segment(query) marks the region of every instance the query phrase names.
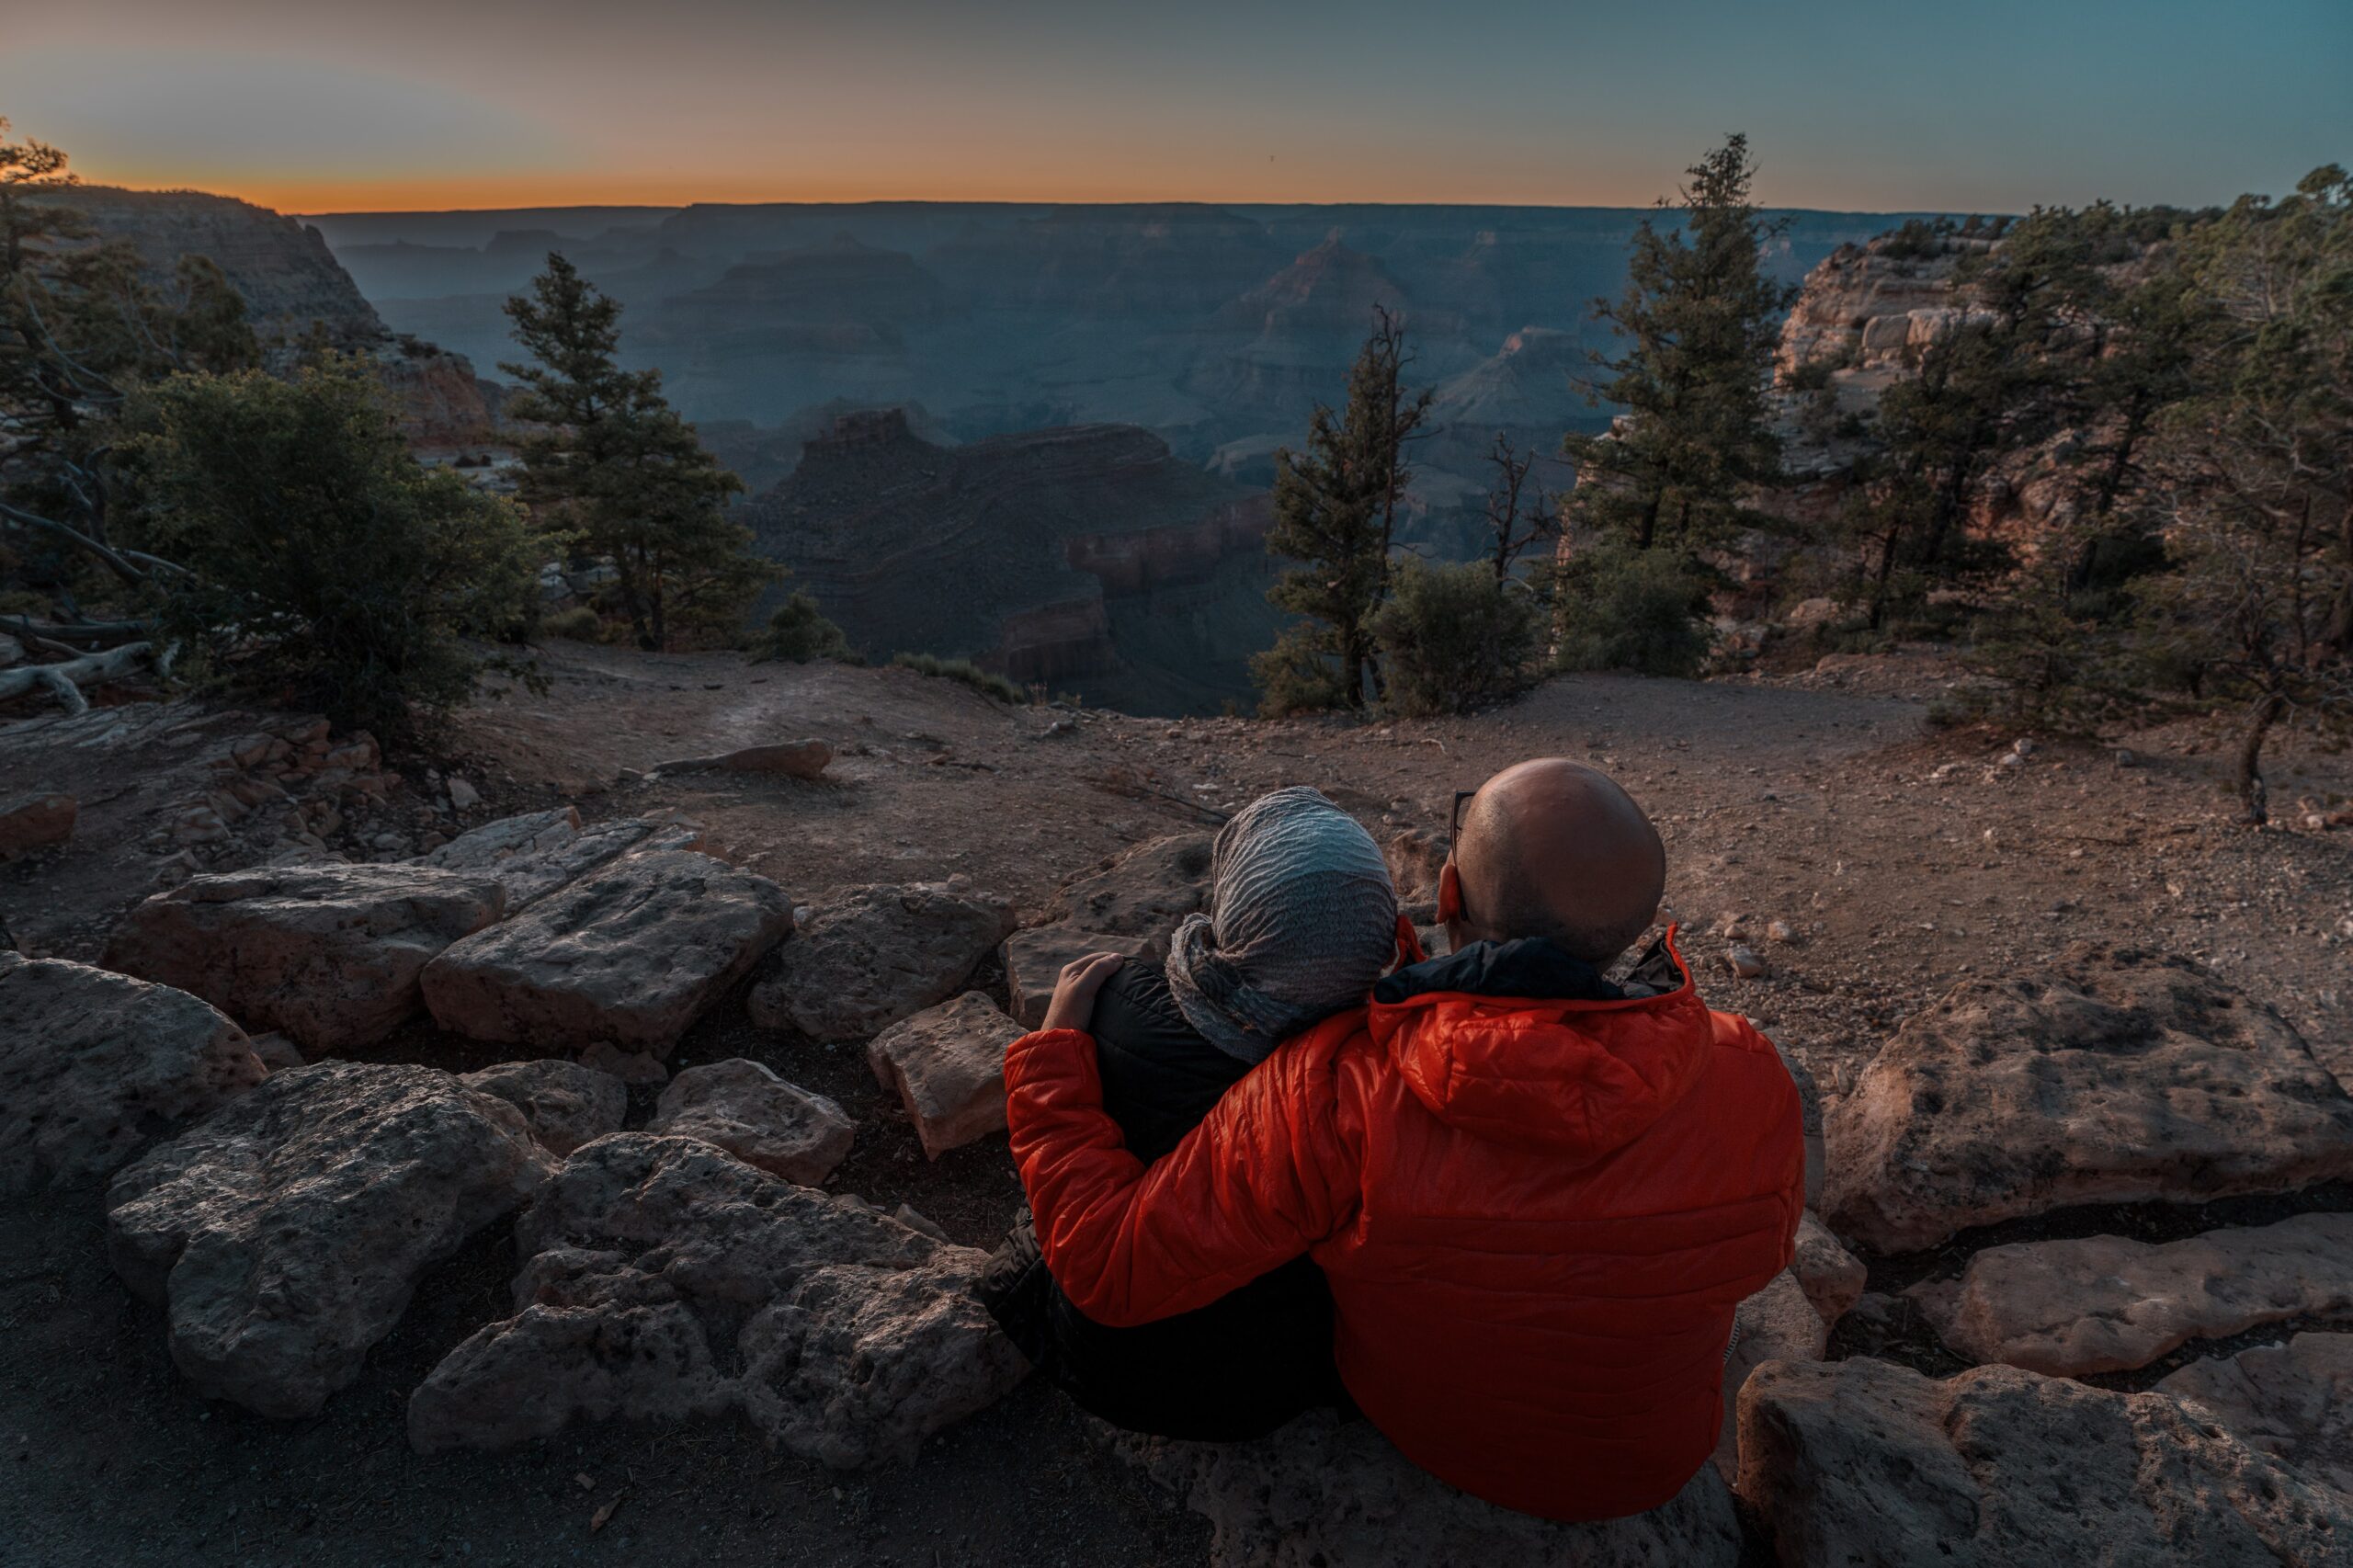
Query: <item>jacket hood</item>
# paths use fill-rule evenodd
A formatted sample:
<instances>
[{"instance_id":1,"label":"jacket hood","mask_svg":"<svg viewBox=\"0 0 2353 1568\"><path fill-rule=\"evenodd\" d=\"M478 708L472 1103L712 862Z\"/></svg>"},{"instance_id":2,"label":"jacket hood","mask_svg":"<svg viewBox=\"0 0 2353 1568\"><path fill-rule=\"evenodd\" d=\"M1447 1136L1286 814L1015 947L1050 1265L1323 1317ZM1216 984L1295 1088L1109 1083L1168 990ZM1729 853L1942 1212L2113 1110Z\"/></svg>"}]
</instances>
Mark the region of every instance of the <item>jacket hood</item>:
<instances>
[{"instance_id":1,"label":"jacket hood","mask_svg":"<svg viewBox=\"0 0 2353 1568\"><path fill-rule=\"evenodd\" d=\"M1708 1062L1713 1026L1669 931L1620 985L1540 938L1471 947L1462 952L1400 971L1377 987L1367 1022L1373 1037L1388 1050L1412 1092L1438 1119L1494 1141L1553 1150L1585 1162L1602 1157L1637 1138L1691 1090Z\"/></svg>"}]
</instances>

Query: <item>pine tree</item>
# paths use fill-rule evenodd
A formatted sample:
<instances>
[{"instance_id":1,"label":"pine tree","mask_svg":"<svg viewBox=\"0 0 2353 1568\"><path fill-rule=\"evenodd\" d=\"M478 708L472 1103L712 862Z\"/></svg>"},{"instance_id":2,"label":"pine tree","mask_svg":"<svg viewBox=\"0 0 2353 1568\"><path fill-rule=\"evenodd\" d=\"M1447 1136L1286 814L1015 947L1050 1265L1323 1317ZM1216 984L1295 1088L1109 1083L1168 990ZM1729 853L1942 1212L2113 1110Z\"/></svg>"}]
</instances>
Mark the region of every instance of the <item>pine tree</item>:
<instances>
[{"instance_id":1,"label":"pine tree","mask_svg":"<svg viewBox=\"0 0 2353 1568\"><path fill-rule=\"evenodd\" d=\"M1269 553L1302 563L1282 576L1267 595L1274 606L1307 619L1253 661L1253 674L1273 712L1339 705L1359 710L1382 689L1373 619L1389 594L1397 514L1413 477L1407 450L1427 416L1434 393L1408 392L1404 374L1412 361L1401 321L1377 306L1375 325L1353 365L1344 412L1319 405L1313 413L1306 449L1278 451L1274 520L1265 540Z\"/></svg>"},{"instance_id":2,"label":"pine tree","mask_svg":"<svg viewBox=\"0 0 2353 1568\"><path fill-rule=\"evenodd\" d=\"M0 118L0 534L27 538L40 580L59 588L85 563L95 563L119 588L136 591L176 569L116 547L110 540L112 498L108 460L126 399L138 385L176 371L233 371L256 363L259 350L239 296L217 266L203 256L183 256L168 286L155 283L128 242L92 243L93 231L69 200L77 181L64 152L38 141L9 142L9 121Z\"/></svg>"},{"instance_id":3,"label":"pine tree","mask_svg":"<svg viewBox=\"0 0 2353 1568\"><path fill-rule=\"evenodd\" d=\"M2292 196L2276 202L2250 196L2184 239L2186 273L2205 302L2195 335L2194 391L2161 416L2157 438L2164 502L2162 536L2170 565L2142 590L2153 611L2145 634L2154 663L2180 675L2192 701L2235 716L2240 725L2235 779L2248 822L2264 823L2268 807L2261 757L2274 727L2290 722L2341 737L2353 730L2353 176L2333 165L2308 175Z\"/></svg>"},{"instance_id":4,"label":"pine tree","mask_svg":"<svg viewBox=\"0 0 2353 1568\"><path fill-rule=\"evenodd\" d=\"M1778 339L1779 320L1796 292L1765 276L1759 250L1782 224L1764 219L1750 195L1755 170L1745 136L1733 135L1688 171L1691 184L1659 206L1680 212L1680 225L1663 229L1645 219L1632 240L1627 289L1618 301L1595 301L1594 312L1626 342L1618 358L1592 357L1609 376L1593 388L1596 401L1615 403L1624 412L1609 434L1569 436L1563 448L1578 467L1578 483L1568 502L1568 520L1579 532L1620 540L1642 551L1664 543L1688 553L1724 540L1751 519L1742 494L1778 473L1780 449L1768 419L1766 382Z\"/></svg>"},{"instance_id":5,"label":"pine tree","mask_svg":"<svg viewBox=\"0 0 2353 1568\"><path fill-rule=\"evenodd\" d=\"M690 622L736 631L759 588L779 575L778 568L753 553L749 531L727 518L725 503L744 486L702 448L694 430L661 396L659 371L628 371L618 366L620 303L596 290L563 256L551 253L530 294L509 299L505 307L530 362L501 365L526 387L508 407L512 417L544 427L521 443L525 498L543 525L570 531L580 552L611 562L615 594L641 645L659 650Z\"/></svg>"}]
</instances>

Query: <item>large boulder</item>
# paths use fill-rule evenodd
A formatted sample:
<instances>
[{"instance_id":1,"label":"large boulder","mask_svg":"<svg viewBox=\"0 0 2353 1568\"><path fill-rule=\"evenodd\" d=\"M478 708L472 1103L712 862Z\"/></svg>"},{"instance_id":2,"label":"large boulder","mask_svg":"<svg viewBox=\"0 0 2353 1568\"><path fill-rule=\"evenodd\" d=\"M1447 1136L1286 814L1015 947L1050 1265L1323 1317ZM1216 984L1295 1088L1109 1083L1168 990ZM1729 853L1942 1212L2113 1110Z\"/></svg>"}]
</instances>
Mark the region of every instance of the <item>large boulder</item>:
<instances>
[{"instance_id":1,"label":"large boulder","mask_svg":"<svg viewBox=\"0 0 2353 1568\"><path fill-rule=\"evenodd\" d=\"M506 1101L519 1111L540 1145L555 1155L566 1155L583 1144L620 1129L628 1108L628 1086L615 1075L569 1060L546 1059L502 1063L459 1077L460 1085Z\"/></svg>"},{"instance_id":2,"label":"large boulder","mask_svg":"<svg viewBox=\"0 0 2353 1568\"><path fill-rule=\"evenodd\" d=\"M1751 1376L1740 1395L1740 1493L1756 1510L1787 1568L1847 1568L1854 1564L1938 1564L1942 1568L2006 1568L2031 1562L2107 1568L2343 1568L2353 1536L2353 1501L2251 1448L2166 1393L2118 1394L2006 1367L1979 1368L1941 1382L1883 1361L1857 1358L1832 1363L1769 1363Z\"/></svg>"},{"instance_id":3,"label":"large boulder","mask_svg":"<svg viewBox=\"0 0 2353 1568\"><path fill-rule=\"evenodd\" d=\"M2222 1229L2158 1245L2110 1235L2024 1243L1988 1248L1973 1255L1960 1280L1917 1289L1914 1293L1947 1346L1972 1362L2002 1362L2056 1376L2076 1376L2144 1367L2189 1340L2224 1337L2261 1324L2353 1310L2353 1214L2315 1212L2262 1227Z\"/></svg>"},{"instance_id":4,"label":"large boulder","mask_svg":"<svg viewBox=\"0 0 2353 1568\"><path fill-rule=\"evenodd\" d=\"M834 1100L787 1082L762 1063L740 1058L684 1069L663 1090L650 1132L701 1139L756 1167L804 1186L820 1186L852 1149L856 1123Z\"/></svg>"},{"instance_id":5,"label":"large boulder","mask_svg":"<svg viewBox=\"0 0 2353 1568\"><path fill-rule=\"evenodd\" d=\"M1896 1032L1828 1118L1829 1179L1820 1211L1838 1233L1880 1252L1927 1248L1969 1228L2083 1203L2209 1199L2216 1197L2284 1191L2353 1175L2353 1102L2285 1020L2203 969L2182 960L2077 945L2051 971L1966 983Z\"/></svg>"},{"instance_id":6,"label":"large boulder","mask_svg":"<svg viewBox=\"0 0 2353 1568\"><path fill-rule=\"evenodd\" d=\"M163 1132L172 1131L257 1085L268 1074L243 1030L210 1005L184 992L66 960L28 959L0 950L0 1195L21 1196L45 1189L100 1183Z\"/></svg>"},{"instance_id":7,"label":"large boulder","mask_svg":"<svg viewBox=\"0 0 2353 1568\"><path fill-rule=\"evenodd\" d=\"M1221 1445L1117 1436L1113 1444L1213 1525L1210 1561L1217 1568L1729 1568L1741 1562L1742 1536L1731 1498L1714 1466L1703 1466L1675 1500L1644 1515L1589 1524L1563 1524L1499 1507L1450 1487L1410 1463L1367 1420L1341 1421L1330 1412L1317 1411L1255 1441Z\"/></svg>"},{"instance_id":8,"label":"large boulder","mask_svg":"<svg viewBox=\"0 0 2353 1568\"><path fill-rule=\"evenodd\" d=\"M665 1056L699 1016L792 928L790 900L776 883L697 851L654 850L631 855L530 904L511 920L454 945L426 967L423 979L425 1000L440 1026L477 1040L574 1052L603 1040Z\"/></svg>"},{"instance_id":9,"label":"large boulder","mask_svg":"<svg viewBox=\"0 0 2353 1568\"><path fill-rule=\"evenodd\" d=\"M2250 1447L2272 1455L2347 1494L2353 1494L2353 1334L2310 1332L2296 1335L2284 1345L2256 1347L2232 1357L2209 1358L2185 1366L2156 1383L2155 1391L2194 1403Z\"/></svg>"},{"instance_id":10,"label":"large boulder","mask_svg":"<svg viewBox=\"0 0 2353 1568\"><path fill-rule=\"evenodd\" d=\"M102 960L108 968L187 990L212 1003L249 1028L282 1031L308 1053L346 1051L377 1043L419 1010L422 971L446 948L497 921L506 905L497 881L482 875L412 864L318 864L269 866L229 873L199 875L136 906L112 934Z\"/></svg>"},{"instance_id":11,"label":"large boulder","mask_svg":"<svg viewBox=\"0 0 2353 1568\"><path fill-rule=\"evenodd\" d=\"M781 954L774 975L753 990L750 1006L755 1023L772 1030L790 1028L820 1041L864 1040L891 1025L956 994L980 963L1012 930L1013 912L1003 900L972 892L959 879L941 883L867 885L842 890L814 908Z\"/></svg>"},{"instance_id":12,"label":"large boulder","mask_svg":"<svg viewBox=\"0 0 2353 1568\"><path fill-rule=\"evenodd\" d=\"M881 1086L898 1096L929 1159L1006 1127L1006 1099L1003 1074L1006 1049L1024 1030L983 993L969 992L952 1001L926 1009L890 1028L869 1044L869 1062Z\"/></svg>"},{"instance_id":13,"label":"large boulder","mask_svg":"<svg viewBox=\"0 0 2353 1568\"><path fill-rule=\"evenodd\" d=\"M485 1326L449 1353L410 1399L408 1434L418 1451L500 1447L553 1434L575 1419L675 1419L736 1412L786 1450L838 1468L910 1459L927 1435L1001 1398L1028 1369L971 1291L987 1255L944 1244L848 1197L834 1197L756 1169L696 1139L622 1132L577 1152L517 1223L517 1245L528 1260L517 1283L515 1316Z\"/></svg>"},{"instance_id":14,"label":"large boulder","mask_svg":"<svg viewBox=\"0 0 2353 1568\"><path fill-rule=\"evenodd\" d=\"M171 1357L199 1390L273 1418L309 1415L358 1374L367 1353L400 1319L422 1274L537 1189L552 1165L514 1107L433 1068L329 1061L275 1074L178 1139L154 1150L117 1176L108 1194L108 1259L131 1292L166 1310Z\"/></svg>"},{"instance_id":15,"label":"large boulder","mask_svg":"<svg viewBox=\"0 0 2353 1568\"><path fill-rule=\"evenodd\" d=\"M510 915L547 894L564 887L627 853L647 850L700 848L703 834L698 825L674 816L640 817L583 829L576 809L567 807L501 819L468 832L417 858L417 863L489 875L502 885Z\"/></svg>"}]
</instances>

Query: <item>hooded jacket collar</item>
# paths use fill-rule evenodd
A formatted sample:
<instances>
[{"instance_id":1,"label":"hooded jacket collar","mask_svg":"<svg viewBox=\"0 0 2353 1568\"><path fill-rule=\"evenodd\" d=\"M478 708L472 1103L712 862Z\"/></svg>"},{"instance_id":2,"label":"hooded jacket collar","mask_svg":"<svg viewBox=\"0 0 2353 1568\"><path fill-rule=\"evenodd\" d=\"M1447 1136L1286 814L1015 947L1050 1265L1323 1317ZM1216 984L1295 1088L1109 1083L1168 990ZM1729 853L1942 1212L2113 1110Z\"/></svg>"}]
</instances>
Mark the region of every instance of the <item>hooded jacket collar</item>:
<instances>
[{"instance_id":1,"label":"hooded jacket collar","mask_svg":"<svg viewBox=\"0 0 2353 1568\"><path fill-rule=\"evenodd\" d=\"M1541 938L1483 944L1401 971L1378 985L1367 1022L1375 1039L1386 1046L1415 1096L1440 1120L1481 1136L1588 1160L1601 1157L1636 1138L1688 1093L1705 1068L1713 1028L1669 931L1620 983Z\"/></svg>"}]
</instances>

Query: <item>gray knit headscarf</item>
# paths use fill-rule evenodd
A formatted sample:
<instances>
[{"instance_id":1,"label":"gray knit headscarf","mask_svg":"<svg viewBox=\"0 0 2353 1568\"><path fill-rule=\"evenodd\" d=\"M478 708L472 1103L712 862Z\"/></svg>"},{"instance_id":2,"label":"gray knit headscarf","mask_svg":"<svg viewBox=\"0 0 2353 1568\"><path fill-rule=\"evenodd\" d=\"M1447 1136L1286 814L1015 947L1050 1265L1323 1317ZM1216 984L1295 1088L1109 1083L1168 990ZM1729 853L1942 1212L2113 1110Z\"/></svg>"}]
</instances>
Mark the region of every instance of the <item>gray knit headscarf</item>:
<instances>
[{"instance_id":1,"label":"gray knit headscarf","mask_svg":"<svg viewBox=\"0 0 2353 1568\"><path fill-rule=\"evenodd\" d=\"M1185 918L1172 937L1166 975L1186 1020L1219 1049L1247 1062L1262 1062L1284 1039L1345 1007L1361 1003L1395 956L1397 911L1393 888L1382 854L1363 827L1313 788L1291 787L1260 797L1228 823L1216 838L1209 910Z\"/></svg>"}]
</instances>

